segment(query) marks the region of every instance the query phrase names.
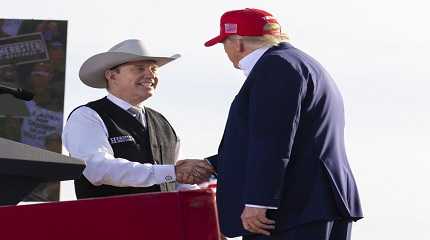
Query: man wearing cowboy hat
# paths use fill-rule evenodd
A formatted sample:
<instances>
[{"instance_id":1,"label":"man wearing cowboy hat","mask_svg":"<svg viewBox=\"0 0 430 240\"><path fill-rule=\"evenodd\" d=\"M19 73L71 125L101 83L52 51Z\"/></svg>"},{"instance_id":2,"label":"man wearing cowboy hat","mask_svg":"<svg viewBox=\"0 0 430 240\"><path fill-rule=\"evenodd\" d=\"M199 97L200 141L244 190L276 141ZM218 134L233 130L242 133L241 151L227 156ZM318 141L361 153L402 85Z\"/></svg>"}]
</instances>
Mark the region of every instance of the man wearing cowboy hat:
<instances>
[{"instance_id":1,"label":"man wearing cowboy hat","mask_svg":"<svg viewBox=\"0 0 430 240\"><path fill-rule=\"evenodd\" d=\"M342 97L333 80L324 68L313 58L286 42L287 36L281 32L281 27L273 15L263 10L247 8L225 12L220 19L220 34L204 44L208 47L221 42L227 55L235 68L242 70L247 78L231 105L223 137L218 150L218 154L208 158L216 170L218 176L217 189L217 200L221 232L230 238L242 235L244 240L282 239L295 240L343 240L350 239L351 223L363 217L357 187L351 170L349 166L344 144L344 129L345 123Z\"/></svg>"},{"instance_id":2,"label":"man wearing cowboy hat","mask_svg":"<svg viewBox=\"0 0 430 240\"><path fill-rule=\"evenodd\" d=\"M179 148L179 140L170 124L161 114L154 110L143 106L143 102L154 94L158 81L156 69L180 57L176 55L169 57L157 57L149 54L142 41L133 39L124 41L116 45L106 52L94 55L84 62L80 69L79 76L83 83L94 88L106 88L109 94L103 98L89 103L74 110L70 115L63 132L63 141L64 145L71 155L84 160L86 165L81 178L75 180L75 186L77 198L99 197L135 193L166 191L174 191L177 187L175 181L180 183L201 182L207 179L212 169L206 161L182 161L175 166L175 162Z\"/></svg>"}]
</instances>

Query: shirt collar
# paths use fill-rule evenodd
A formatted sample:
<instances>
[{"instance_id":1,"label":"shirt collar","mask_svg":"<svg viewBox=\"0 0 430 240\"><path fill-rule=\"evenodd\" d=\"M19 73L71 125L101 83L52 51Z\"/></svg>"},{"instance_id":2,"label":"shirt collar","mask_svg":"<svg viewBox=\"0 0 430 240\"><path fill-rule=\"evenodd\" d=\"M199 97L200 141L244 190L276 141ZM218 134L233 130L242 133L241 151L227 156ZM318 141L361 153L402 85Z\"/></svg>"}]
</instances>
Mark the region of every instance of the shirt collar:
<instances>
[{"instance_id":1,"label":"shirt collar","mask_svg":"<svg viewBox=\"0 0 430 240\"><path fill-rule=\"evenodd\" d=\"M265 47L259 48L255 50L246 56L242 58L239 62L239 67L247 78L254 66L261 57L271 46L267 46L269 47Z\"/></svg>"},{"instance_id":2,"label":"shirt collar","mask_svg":"<svg viewBox=\"0 0 430 240\"><path fill-rule=\"evenodd\" d=\"M118 106L124 110L126 111L130 108L134 106L131 104L109 93L107 96L107 99L114 103L114 104ZM143 103L141 103L138 105L144 112L144 107Z\"/></svg>"}]
</instances>

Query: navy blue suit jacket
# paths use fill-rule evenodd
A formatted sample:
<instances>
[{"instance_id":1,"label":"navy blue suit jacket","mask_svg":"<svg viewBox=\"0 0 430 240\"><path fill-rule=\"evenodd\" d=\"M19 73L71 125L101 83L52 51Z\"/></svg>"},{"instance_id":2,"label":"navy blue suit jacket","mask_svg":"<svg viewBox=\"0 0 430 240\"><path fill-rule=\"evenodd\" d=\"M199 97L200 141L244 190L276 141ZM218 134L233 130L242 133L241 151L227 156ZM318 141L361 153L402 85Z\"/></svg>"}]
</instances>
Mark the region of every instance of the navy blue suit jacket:
<instances>
[{"instance_id":1,"label":"navy blue suit jacket","mask_svg":"<svg viewBox=\"0 0 430 240\"><path fill-rule=\"evenodd\" d=\"M276 221L276 231L284 231L289 228L315 220L334 219L347 219L356 220L362 217L362 213L356 184L348 163L344 145L344 111L342 97L331 77L317 61L288 43L283 43L269 49L257 62L231 105L223 137L217 155L207 158L215 167L218 175L217 200L221 231L228 237L251 234L242 228L240 216L246 203L249 204L278 207L278 210L268 210L268 216Z\"/></svg>"}]
</instances>

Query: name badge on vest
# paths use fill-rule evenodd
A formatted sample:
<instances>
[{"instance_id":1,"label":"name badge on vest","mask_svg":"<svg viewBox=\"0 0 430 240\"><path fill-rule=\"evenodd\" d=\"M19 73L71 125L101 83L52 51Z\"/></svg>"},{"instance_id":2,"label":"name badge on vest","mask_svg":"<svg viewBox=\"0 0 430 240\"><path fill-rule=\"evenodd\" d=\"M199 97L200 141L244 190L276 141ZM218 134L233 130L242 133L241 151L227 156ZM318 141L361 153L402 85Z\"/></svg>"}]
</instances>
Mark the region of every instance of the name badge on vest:
<instances>
[{"instance_id":1,"label":"name badge on vest","mask_svg":"<svg viewBox=\"0 0 430 240\"><path fill-rule=\"evenodd\" d=\"M135 140L132 136L128 135L129 136L125 136L111 137L110 139L110 143L113 144L121 143L126 142L135 142Z\"/></svg>"}]
</instances>

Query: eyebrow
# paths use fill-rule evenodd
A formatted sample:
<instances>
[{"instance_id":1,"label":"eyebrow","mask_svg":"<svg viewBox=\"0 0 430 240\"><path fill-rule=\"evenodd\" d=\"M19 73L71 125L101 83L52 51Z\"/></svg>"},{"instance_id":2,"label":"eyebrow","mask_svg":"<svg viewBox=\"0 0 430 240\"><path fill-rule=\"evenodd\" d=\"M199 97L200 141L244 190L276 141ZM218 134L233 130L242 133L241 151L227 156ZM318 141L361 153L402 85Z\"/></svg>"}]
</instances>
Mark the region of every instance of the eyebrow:
<instances>
[{"instance_id":1,"label":"eyebrow","mask_svg":"<svg viewBox=\"0 0 430 240\"><path fill-rule=\"evenodd\" d=\"M144 63L134 63L136 64L131 63L131 64L127 62L125 63L119 64L115 66L114 66L108 70L114 70L119 67L123 65L127 65L129 64L131 66L140 67L150 65L150 67L154 67L157 68L159 67L156 63L151 61L152 62Z\"/></svg>"},{"instance_id":2,"label":"eyebrow","mask_svg":"<svg viewBox=\"0 0 430 240\"><path fill-rule=\"evenodd\" d=\"M139 63L137 64L132 64L135 66L153 66L157 67L159 66L154 63Z\"/></svg>"},{"instance_id":3,"label":"eyebrow","mask_svg":"<svg viewBox=\"0 0 430 240\"><path fill-rule=\"evenodd\" d=\"M153 63L146 63L142 64L133 64L134 67L147 67L145 66L152 68L158 68L158 65L157 65Z\"/></svg>"}]
</instances>

